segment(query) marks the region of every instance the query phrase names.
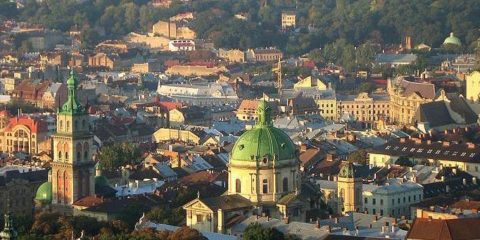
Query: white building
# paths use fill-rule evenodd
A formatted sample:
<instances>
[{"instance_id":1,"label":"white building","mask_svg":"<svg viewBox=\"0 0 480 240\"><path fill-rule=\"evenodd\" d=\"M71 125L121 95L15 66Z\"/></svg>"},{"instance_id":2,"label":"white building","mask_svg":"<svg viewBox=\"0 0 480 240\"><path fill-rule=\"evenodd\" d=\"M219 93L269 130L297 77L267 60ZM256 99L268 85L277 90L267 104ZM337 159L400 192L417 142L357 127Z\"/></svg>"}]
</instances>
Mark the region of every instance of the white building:
<instances>
[{"instance_id":1,"label":"white building","mask_svg":"<svg viewBox=\"0 0 480 240\"><path fill-rule=\"evenodd\" d=\"M210 106L223 105L231 103L238 103L238 97L235 91L229 84L225 83L211 83L203 85L183 84L175 84L159 85L157 91L158 94L169 97L178 102L184 103L188 105L205 106Z\"/></svg>"},{"instance_id":2,"label":"white building","mask_svg":"<svg viewBox=\"0 0 480 240\"><path fill-rule=\"evenodd\" d=\"M381 216L406 217L410 217L410 205L419 202L423 199L423 186L419 184L410 181L406 181L399 179L389 179L384 185L368 184L362 184L362 206L361 210L366 212L369 214L377 214ZM338 204L337 192L338 190L338 184L336 181L322 180L317 181L328 205L335 211Z\"/></svg>"}]
</instances>

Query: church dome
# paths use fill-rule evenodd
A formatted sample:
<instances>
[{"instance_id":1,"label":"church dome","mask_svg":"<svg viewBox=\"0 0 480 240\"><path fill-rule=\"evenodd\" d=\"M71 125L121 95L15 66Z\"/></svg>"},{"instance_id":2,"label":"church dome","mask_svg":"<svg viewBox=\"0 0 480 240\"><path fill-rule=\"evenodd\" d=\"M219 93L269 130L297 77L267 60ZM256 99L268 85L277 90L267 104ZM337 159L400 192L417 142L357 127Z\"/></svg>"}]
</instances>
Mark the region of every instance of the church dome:
<instances>
[{"instance_id":1,"label":"church dome","mask_svg":"<svg viewBox=\"0 0 480 240\"><path fill-rule=\"evenodd\" d=\"M108 179L104 176L100 175L102 176L96 176L95 179L95 188L107 186L109 186Z\"/></svg>"},{"instance_id":2,"label":"church dome","mask_svg":"<svg viewBox=\"0 0 480 240\"><path fill-rule=\"evenodd\" d=\"M271 108L264 99L258 105L257 110L258 120L253 129L247 131L243 134L240 137L236 142L234 148L232 149L230 161L261 162L271 161L277 164L285 160L291 160L296 158L296 147L288 135L280 129L273 127L271 116Z\"/></svg>"},{"instance_id":3,"label":"church dome","mask_svg":"<svg viewBox=\"0 0 480 240\"><path fill-rule=\"evenodd\" d=\"M451 34L450 32L450 36L445 39L443 43L445 45L449 44L454 45L460 46L462 45L460 39L454 35L453 31Z\"/></svg>"},{"instance_id":4,"label":"church dome","mask_svg":"<svg viewBox=\"0 0 480 240\"><path fill-rule=\"evenodd\" d=\"M341 168L338 176L344 178L355 178L355 175L354 164L350 162L346 164Z\"/></svg>"},{"instance_id":5,"label":"church dome","mask_svg":"<svg viewBox=\"0 0 480 240\"><path fill-rule=\"evenodd\" d=\"M36 193L35 200L37 200L41 202L50 203L51 203L52 199L52 183L50 182L46 182L42 184L41 184Z\"/></svg>"}]
</instances>

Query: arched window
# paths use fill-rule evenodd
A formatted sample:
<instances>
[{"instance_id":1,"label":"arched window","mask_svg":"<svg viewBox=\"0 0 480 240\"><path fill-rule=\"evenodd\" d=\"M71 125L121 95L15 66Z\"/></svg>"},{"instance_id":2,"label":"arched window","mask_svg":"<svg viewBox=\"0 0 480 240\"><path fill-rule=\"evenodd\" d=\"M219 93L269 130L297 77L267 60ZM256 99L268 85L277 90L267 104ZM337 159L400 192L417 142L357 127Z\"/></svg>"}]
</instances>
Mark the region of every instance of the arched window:
<instances>
[{"instance_id":1,"label":"arched window","mask_svg":"<svg viewBox=\"0 0 480 240\"><path fill-rule=\"evenodd\" d=\"M78 127L78 122L76 119L74 122L74 129L75 131Z\"/></svg>"},{"instance_id":2,"label":"arched window","mask_svg":"<svg viewBox=\"0 0 480 240\"><path fill-rule=\"evenodd\" d=\"M263 183L262 185L263 189L262 187L263 193L268 193L268 181L267 179L263 179Z\"/></svg>"},{"instance_id":3,"label":"arched window","mask_svg":"<svg viewBox=\"0 0 480 240\"><path fill-rule=\"evenodd\" d=\"M61 159L62 159L62 152L60 150L58 153L58 158Z\"/></svg>"},{"instance_id":4,"label":"arched window","mask_svg":"<svg viewBox=\"0 0 480 240\"><path fill-rule=\"evenodd\" d=\"M68 152L65 152L65 160L69 160L69 156Z\"/></svg>"},{"instance_id":5,"label":"arched window","mask_svg":"<svg viewBox=\"0 0 480 240\"><path fill-rule=\"evenodd\" d=\"M60 120L59 123L59 129L62 130L64 129L62 129L63 127L63 120Z\"/></svg>"},{"instance_id":6,"label":"arched window","mask_svg":"<svg viewBox=\"0 0 480 240\"><path fill-rule=\"evenodd\" d=\"M345 190L342 188L341 187L340 194L340 200L343 202L345 195Z\"/></svg>"},{"instance_id":7,"label":"arched window","mask_svg":"<svg viewBox=\"0 0 480 240\"><path fill-rule=\"evenodd\" d=\"M70 122L68 121L66 121L66 131L69 131L70 129Z\"/></svg>"},{"instance_id":8,"label":"arched window","mask_svg":"<svg viewBox=\"0 0 480 240\"><path fill-rule=\"evenodd\" d=\"M82 127L85 131L86 129L86 121L84 118L82 121Z\"/></svg>"},{"instance_id":9,"label":"arched window","mask_svg":"<svg viewBox=\"0 0 480 240\"><path fill-rule=\"evenodd\" d=\"M84 154L84 159L87 160L88 160L89 156L89 145L86 141L83 146Z\"/></svg>"},{"instance_id":10,"label":"arched window","mask_svg":"<svg viewBox=\"0 0 480 240\"><path fill-rule=\"evenodd\" d=\"M289 191L288 186L288 179L289 178L285 177L283 179L283 192L287 192Z\"/></svg>"},{"instance_id":11,"label":"arched window","mask_svg":"<svg viewBox=\"0 0 480 240\"><path fill-rule=\"evenodd\" d=\"M235 184L235 192L237 193L241 193L241 181L240 179L236 179Z\"/></svg>"},{"instance_id":12,"label":"arched window","mask_svg":"<svg viewBox=\"0 0 480 240\"><path fill-rule=\"evenodd\" d=\"M82 158L82 145L81 143L77 143L76 145L77 157L77 161L81 161L82 160L81 156Z\"/></svg>"}]
</instances>

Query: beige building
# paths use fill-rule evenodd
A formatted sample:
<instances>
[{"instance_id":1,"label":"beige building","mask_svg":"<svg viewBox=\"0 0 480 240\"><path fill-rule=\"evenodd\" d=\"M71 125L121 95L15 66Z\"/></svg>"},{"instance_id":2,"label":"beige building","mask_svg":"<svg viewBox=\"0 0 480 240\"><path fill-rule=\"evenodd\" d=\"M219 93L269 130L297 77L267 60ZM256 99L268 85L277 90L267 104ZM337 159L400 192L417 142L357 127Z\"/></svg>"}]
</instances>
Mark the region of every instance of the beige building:
<instances>
[{"instance_id":1,"label":"beige building","mask_svg":"<svg viewBox=\"0 0 480 240\"><path fill-rule=\"evenodd\" d=\"M275 48L258 48L256 49L251 49L247 50L245 57L246 57L247 61L268 62L276 62L283 58L283 53L279 50Z\"/></svg>"},{"instance_id":2,"label":"beige building","mask_svg":"<svg viewBox=\"0 0 480 240\"><path fill-rule=\"evenodd\" d=\"M285 11L287 12L282 12L281 19L281 25L282 29L293 28L297 27L296 26L296 13L293 11Z\"/></svg>"},{"instance_id":3,"label":"beige building","mask_svg":"<svg viewBox=\"0 0 480 240\"><path fill-rule=\"evenodd\" d=\"M228 70L223 66L214 66L212 67L200 65L190 66L192 65L175 65L170 67L164 72L168 75L194 76L211 76L216 75L222 72L227 72Z\"/></svg>"},{"instance_id":4,"label":"beige building","mask_svg":"<svg viewBox=\"0 0 480 240\"><path fill-rule=\"evenodd\" d=\"M196 144L200 144L201 138L200 134L190 130L173 129L169 128L161 128L154 132L153 135L153 141L158 143L159 142L175 140L180 141L187 142L191 142Z\"/></svg>"},{"instance_id":5,"label":"beige building","mask_svg":"<svg viewBox=\"0 0 480 240\"><path fill-rule=\"evenodd\" d=\"M155 35L162 36L166 37L171 40L174 39L195 39L196 37L196 33L190 28L186 26L182 26L176 22L170 21L159 21L153 25L152 33Z\"/></svg>"},{"instance_id":6,"label":"beige building","mask_svg":"<svg viewBox=\"0 0 480 240\"><path fill-rule=\"evenodd\" d=\"M221 58L226 60L230 62L241 62L239 63L245 62L245 53L242 51L238 49L232 49L228 50L224 49L220 48L222 49L219 49L218 56Z\"/></svg>"},{"instance_id":7,"label":"beige building","mask_svg":"<svg viewBox=\"0 0 480 240\"><path fill-rule=\"evenodd\" d=\"M475 71L470 74L466 76L466 99L470 101L478 102L480 99L480 73L479 71Z\"/></svg>"},{"instance_id":8,"label":"beige building","mask_svg":"<svg viewBox=\"0 0 480 240\"><path fill-rule=\"evenodd\" d=\"M390 97L390 110L389 121L392 122L405 125L409 125L413 124L413 120L416 112L420 104L430 102L434 100L436 95L435 87L432 83L417 82L408 80L403 77L398 77L394 80L388 80L387 90Z\"/></svg>"},{"instance_id":9,"label":"beige building","mask_svg":"<svg viewBox=\"0 0 480 240\"><path fill-rule=\"evenodd\" d=\"M388 95L373 94L370 96L367 92L363 92L356 96L347 96L342 98L338 97L337 100L337 108L340 116L343 116L344 114L348 114L352 117L358 121L365 122L373 122L378 120L389 115L390 107L390 103Z\"/></svg>"},{"instance_id":10,"label":"beige building","mask_svg":"<svg viewBox=\"0 0 480 240\"><path fill-rule=\"evenodd\" d=\"M352 163L348 163L342 167L338 176L337 182L338 192L337 190L338 198L338 203L339 205L338 210L343 214L350 212L359 212L362 208L362 179L356 176L354 167Z\"/></svg>"},{"instance_id":11,"label":"beige building","mask_svg":"<svg viewBox=\"0 0 480 240\"><path fill-rule=\"evenodd\" d=\"M168 50L168 47L170 39L166 37L162 36L155 36L152 34L145 35L131 32L124 39L130 46L135 47L157 51L161 51Z\"/></svg>"}]
</instances>

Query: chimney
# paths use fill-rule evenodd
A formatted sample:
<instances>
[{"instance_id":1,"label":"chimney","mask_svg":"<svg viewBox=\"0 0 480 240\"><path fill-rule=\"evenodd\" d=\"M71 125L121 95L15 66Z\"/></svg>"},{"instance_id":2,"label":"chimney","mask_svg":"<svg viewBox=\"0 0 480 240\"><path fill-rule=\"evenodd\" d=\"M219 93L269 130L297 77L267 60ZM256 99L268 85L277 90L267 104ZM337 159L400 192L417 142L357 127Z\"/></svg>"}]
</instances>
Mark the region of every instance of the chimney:
<instances>
[{"instance_id":1,"label":"chimney","mask_svg":"<svg viewBox=\"0 0 480 240\"><path fill-rule=\"evenodd\" d=\"M300 153L302 153L306 152L307 148L307 145L306 144L302 144L300 147Z\"/></svg>"},{"instance_id":2,"label":"chimney","mask_svg":"<svg viewBox=\"0 0 480 240\"><path fill-rule=\"evenodd\" d=\"M430 140L431 139L427 140L427 145L429 145L433 142Z\"/></svg>"},{"instance_id":3,"label":"chimney","mask_svg":"<svg viewBox=\"0 0 480 240\"><path fill-rule=\"evenodd\" d=\"M333 161L334 157L333 154L329 153L327 153L326 156L326 160L329 161Z\"/></svg>"},{"instance_id":4,"label":"chimney","mask_svg":"<svg viewBox=\"0 0 480 240\"><path fill-rule=\"evenodd\" d=\"M395 226L393 224L391 227L391 232L394 233L395 231Z\"/></svg>"},{"instance_id":5,"label":"chimney","mask_svg":"<svg viewBox=\"0 0 480 240\"><path fill-rule=\"evenodd\" d=\"M422 142L423 141L419 138L415 138L414 142L415 140L415 144L421 144Z\"/></svg>"},{"instance_id":6,"label":"chimney","mask_svg":"<svg viewBox=\"0 0 480 240\"><path fill-rule=\"evenodd\" d=\"M477 183L477 178L475 177L472 178L472 183L476 185Z\"/></svg>"},{"instance_id":7,"label":"chimney","mask_svg":"<svg viewBox=\"0 0 480 240\"><path fill-rule=\"evenodd\" d=\"M339 222L339 221L338 217L335 217L334 222L336 224L340 223Z\"/></svg>"},{"instance_id":8,"label":"chimney","mask_svg":"<svg viewBox=\"0 0 480 240\"><path fill-rule=\"evenodd\" d=\"M400 138L400 143L405 143L406 139L407 138Z\"/></svg>"},{"instance_id":9,"label":"chimney","mask_svg":"<svg viewBox=\"0 0 480 240\"><path fill-rule=\"evenodd\" d=\"M467 148L470 149L474 149L475 148L475 144L471 142L467 142L466 145L467 143Z\"/></svg>"},{"instance_id":10,"label":"chimney","mask_svg":"<svg viewBox=\"0 0 480 240\"><path fill-rule=\"evenodd\" d=\"M450 142L444 141L443 143L442 141L442 146L445 147L449 147L450 146Z\"/></svg>"},{"instance_id":11,"label":"chimney","mask_svg":"<svg viewBox=\"0 0 480 240\"><path fill-rule=\"evenodd\" d=\"M320 226L320 221L317 217L316 224L316 228L319 229L320 229L321 225Z\"/></svg>"},{"instance_id":12,"label":"chimney","mask_svg":"<svg viewBox=\"0 0 480 240\"><path fill-rule=\"evenodd\" d=\"M289 224L289 217L285 217L284 219L284 223L287 224Z\"/></svg>"}]
</instances>

